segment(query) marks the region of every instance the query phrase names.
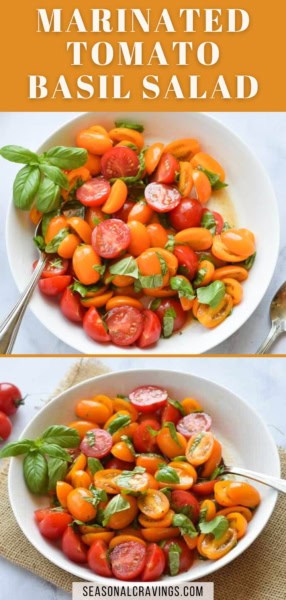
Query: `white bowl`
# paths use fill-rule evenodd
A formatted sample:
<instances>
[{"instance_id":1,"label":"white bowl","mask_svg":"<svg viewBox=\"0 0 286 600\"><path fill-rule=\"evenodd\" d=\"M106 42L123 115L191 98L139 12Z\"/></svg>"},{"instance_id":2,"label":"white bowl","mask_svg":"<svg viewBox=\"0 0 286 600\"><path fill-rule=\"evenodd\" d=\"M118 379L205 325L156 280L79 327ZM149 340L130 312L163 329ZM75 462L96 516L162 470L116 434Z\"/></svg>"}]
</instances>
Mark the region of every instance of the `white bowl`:
<instances>
[{"instance_id":1,"label":"white bowl","mask_svg":"<svg viewBox=\"0 0 286 600\"><path fill-rule=\"evenodd\" d=\"M65 125L50 136L40 148L41 152L55 145L75 145L75 133L83 128L95 123L100 123L110 128L118 117L127 118L144 123L146 140L149 143L155 140L165 142L188 135L199 139L204 149L215 157L224 165L229 185L229 193L235 208L238 226L247 227L255 233L257 244L257 257L249 278L243 285L244 291L244 300L223 323L210 331L194 321L191 326L186 326L180 336L173 336L166 340L160 340L156 346L146 349L149 354L197 354L204 353L225 340L242 326L256 308L263 297L271 280L277 260L279 244L279 221L275 195L266 171L246 145L224 125L205 114L193 113L122 113L87 113ZM82 327L72 323L64 318L57 303L43 296L36 290L30 303L31 309L38 318L53 334L72 347L85 354L142 354L143 351L135 347L121 348L111 345L98 344L86 336ZM33 229L26 213L16 210L12 204L8 213L6 236L8 256L12 273L19 290L23 290L31 275L31 266L37 255L32 241Z\"/></svg>"},{"instance_id":2,"label":"white bowl","mask_svg":"<svg viewBox=\"0 0 286 600\"><path fill-rule=\"evenodd\" d=\"M24 430L21 438L36 438L51 424L65 424L74 419L74 408L79 399L102 393L112 396L119 394L128 394L133 388L147 383L167 387L171 397L181 400L185 397L192 396L198 399L213 419L213 428L218 437L223 443L225 460L237 465L279 477L280 469L277 448L269 432L257 413L242 400L227 389L202 378L185 373L160 370L132 370L123 372L117 372L97 377L76 385L49 402L34 418ZM39 507L47 505L47 499L34 496L29 492L25 485L22 472L22 458L12 458L9 473L9 497L14 514L23 532L34 547L49 560L66 571L85 580L110 583L110 579L97 576L89 569L69 561L61 551L42 537L33 519L33 511ZM249 547L261 532L272 514L278 494L268 487L254 483L261 493L262 501L249 525L246 535L229 554L214 562L197 560L190 570L175 577L164 577L164 582L172 583L185 581L200 580L233 560ZM116 580L117 586L126 584Z\"/></svg>"}]
</instances>

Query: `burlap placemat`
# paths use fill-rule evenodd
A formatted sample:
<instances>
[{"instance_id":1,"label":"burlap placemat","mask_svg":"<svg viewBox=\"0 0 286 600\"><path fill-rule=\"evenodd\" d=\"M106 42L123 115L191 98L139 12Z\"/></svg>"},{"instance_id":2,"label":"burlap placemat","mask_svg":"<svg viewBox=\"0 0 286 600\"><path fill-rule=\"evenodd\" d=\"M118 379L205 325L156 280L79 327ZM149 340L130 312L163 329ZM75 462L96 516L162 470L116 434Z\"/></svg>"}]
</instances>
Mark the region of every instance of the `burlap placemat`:
<instances>
[{"instance_id":1,"label":"burlap placemat","mask_svg":"<svg viewBox=\"0 0 286 600\"><path fill-rule=\"evenodd\" d=\"M286 524L286 497L280 494L274 513L268 524L260 536L244 554L205 581L213 581L215 585L215 600L286 600L286 579L285 556ZM9 504L7 485L8 460L0 472L0 522L1 526L0 547L0 555L11 562L30 571L66 591L71 593L72 581L81 581L55 566L42 556L30 544L22 533L15 520ZM73 366L55 392L58 393L88 378L108 371L104 365L94 359L82 359ZM280 450L280 455L282 470L282 476L286 478L286 454L285 450Z\"/></svg>"}]
</instances>

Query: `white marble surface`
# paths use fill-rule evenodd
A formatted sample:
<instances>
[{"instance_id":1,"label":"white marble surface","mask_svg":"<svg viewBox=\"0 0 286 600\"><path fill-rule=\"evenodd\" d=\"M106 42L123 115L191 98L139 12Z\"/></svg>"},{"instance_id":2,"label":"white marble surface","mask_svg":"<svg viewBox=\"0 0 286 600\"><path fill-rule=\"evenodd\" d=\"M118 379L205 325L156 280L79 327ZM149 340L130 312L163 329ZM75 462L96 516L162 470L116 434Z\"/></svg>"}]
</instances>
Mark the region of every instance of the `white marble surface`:
<instances>
[{"instance_id":1,"label":"white marble surface","mask_svg":"<svg viewBox=\"0 0 286 600\"><path fill-rule=\"evenodd\" d=\"M286 412L285 395L286 381L285 358L273 358L242 358L238 361L234 358L227 358L223 360L216 358L193 358L187 359L173 358L171 368L175 370L184 371L203 376L207 376L212 380L229 388L247 401L257 410L268 426L277 444L286 447ZM2 358L0 362L0 381L12 381L19 386L23 394L28 394L25 406L20 409L14 419L14 426L12 439L16 439L26 424L39 408L42 403L55 389L69 367L79 359L73 358ZM71 596L33 575L11 564L0 558L0 600L8 600L8 598L17 598L25 600L71 600ZM156 358L148 359L142 358L132 359L104 359L103 361L111 370L122 370L128 368L166 368L166 359Z\"/></svg>"},{"instance_id":2,"label":"white marble surface","mask_svg":"<svg viewBox=\"0 0 286 600\"><path fill-rule=\"evenodd\" d=\"M286 230L283 225L286 221L286 204L285 200L286 178L285 164L286 152L285 146L286 132L286 113L212 113L215 117L227 125L243 139L252 149L265 166L272 180L278 199L281 224L281 247L279 261L272 281L266 295L253 315L242 328L225 342L213 349L212 353L254 353L268 332L269 328L269 305L274 293L286 278ZM0 145L17 143L35 150L52 131L80 113L0 113ZM0 160L0 192L1 204L0 235L1 277L0 321L19 296L5 257L5 237L4 232L6 208L11 196L11 189L14 176L18 169L17 165ZM61 342L38 322L32 313L28 310L23 323L13 352L34 354L43 353L59 354L76 353L73 349ZM275 344L274 353L286 353L286 335Z\"/></svg>"}]
</instances>

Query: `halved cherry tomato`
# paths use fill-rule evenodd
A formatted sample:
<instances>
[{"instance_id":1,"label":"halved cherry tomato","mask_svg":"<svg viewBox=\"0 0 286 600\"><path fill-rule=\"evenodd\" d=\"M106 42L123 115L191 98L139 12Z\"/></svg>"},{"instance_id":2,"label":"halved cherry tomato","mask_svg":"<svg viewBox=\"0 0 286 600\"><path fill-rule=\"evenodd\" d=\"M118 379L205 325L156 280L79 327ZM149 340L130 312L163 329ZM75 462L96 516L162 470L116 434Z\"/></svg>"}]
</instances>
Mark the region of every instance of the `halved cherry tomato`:
<instances>
[{"instance_id":1,"label":"halved cherry tomato","mask_svg":"<svg viewBox=\"0 0 286 600\"><path fill-rule=\"evenodd\" d=\"M71 275L59 275L53 277L40 279L38 284L40 291L44 294L48 296L56 296L64 291L68 286L71 282Z\"/></svg>"},{"instance_id":2,"label":"halved cherry tomato","mask_svg":"<svg viewBox=\"0 0 286 600\"><path fill-rule=\"evenodd\" d=\"M141 311L132 306L123 306L121 307L116 307L108 311L106 318L106 322L111 340L115 345L122 346L130 346L139 338L143 330L144 324L144 319Z\"/></svg>"},{"instance_id":3,"label":"halved cherry tomato","mask_svg":"<svg viewBox=\"0 0 286 600\"><path fill-rule=\"evenodd\" d=\"M246 256L248 257L255 253L255 239L253 233L246 229L236 229L232 228L225 231L221 233L221 240L222 242L230 253L240 256Z\"/></svg>"},{"instance_id":4,"label":"halved cherry tomato","mask_svg":"<svg viewBox=\"0 0 286 600\"><path fill-rule=\"evenodd\" d=\"M201 412L191 413L185 416L181 419L177 425L177 429L187 440L194 435L203 431L208 431L211 429L212 421L211 417L207 413Z\"/></svg>"},{"instance_id":5,"label":"halved cherry tomato","mask_svg":"<svg viewBox=\"0 0 286 600\"><path fill-rule=\"evenodd\" d=\"M129 413L132 420L133 421L137 421L138 417L138 413L134 406L128 401L122 398L117 397L112 400L113 408L115 413L121 410L126 410L128 414Z\"/></svg>"},{"instance_id":6,"label":"halved cherry tomato","mask_svg":"<svg viewBox=\"0 0 286 600\"><path fill-rule=\"evenodd\" d=\"M213 449L214 443L214 437L212 433L208 431L209 432L201 432L192 436L189 440L187 445L186 452L186 457L188 461L192 465L196 466L200 465L204 463L208 460L211 455Z\"/></svg>"},{"instance_id":7,"label":"halved cherry tomato","mask_svg":"<svg viewBox=\"0 0 286 600\"><path fill-rule=\"evenodd\" d=\"M194 555L192 551L188 547L184 540L174 538L176 539L169 539L163 546L163 550L165 554L166 560L166 565L168 572L170 572L169 553L172 544L174 543L180 547L178 574L189 570L192 565L194 559Z\"/></svg>"},{"instance_id":8,"label":"halved cherry tomato","mask_svg":"<svg viewBox=\"0 0 286 600\"><path fill-rule=\"evenodd\" d=\"M167 496L163 493L157 490L149 489L146 493L140 497L137 502L138 503L138 507L142 513L151 519L157 520L161 520L168 512L170 508L170 504Z\"/></svg>"},{"instance_id":9,"label":"halved cherry tomato","mask_svg":"<svg viewBox=\"0 0 286 600\"><path fill-rule=\"evenodd\" d=\"M80 469L84 469L86 468L87 460L86 456L82 453L80 453L75 459L70 468L65 478L67 482L71 482L71 479L74 473L75 472Z\"/></svg>"},{"instance_id":10,"label":"halved cherry tomato","mask_svg":"<svg viewBox=\"0 0 286 600\"><path fill-rule=\"evenodd\" d=\"M157 166L158 165L164 149L164 144L162 143L155 143L148 147L148 148L144 155L145 161L145 165L147 174L150 175L154 172Z\"/></svg>"},{"instance_id":11,"label":"halved cherry tomato","mask_svg":"<svg viewBox=\"0 0 286 600\"><path fill-rule=\"evenodd\" d=\"M77 188L79 183L81 185L85 182L91 179L91 174L88 168L84 166L82 167L76 168L70 171L66 174L69 184L68 190L64 189L61 190L61 195L65 201L68 199L70 194Z\"/></svg>"},{"instance_id":12,"label":"halved cherry tomato","mask_svg":"<svg viewBox=\"0 0 286 600\"><path fill-rule=\"evenodd\" d=\"M155 312L163 325L164 320L164 316L169 309L173 309L175 313L173 327L173 331L179 331L184 325L186 321L187 316L184 310L183 310L179 301L172 298L165 298L167 299L162 299L159 306L155 311Z\"/></svg>"},{"instance_id":13,"label":"halved cherry tomato","mask_svg":"<svg viewBox=\"0 0 286 600\"><path fill-rule=\"evenodd\" d=\"M104 258L108 258L109 259L118 257L123 251L127 249L131 241L131 236L130 231L127 225L118 219L109 219L101 223L92 231L92 245L98 255Z\"/></svg>"},{"instance_id":14,"label":"halved cherry tomato","mask_svg":"<svg viewBox=\"0 0 286 600\"><path fill-rule=\"evenodd\" d=\"M151 527L142 529L142 534L143 538L149 542L158 542L167 540L175 537L180 535L180 529L173 527L167 527L157 528L153 526Z\"/></svg>"},{"instance_id":15,"label":"halved cherry tomato","mask_svg":"<svg viewBox=\"0 0 286 600\"><path fill-rule=\"evenodd\" d=\"M181 402L181 404L186 413L188 414L199 411L203 412L203 409L200 403L196 400L192 398L184 398Z\"/></svg>"},{"instance_id":16,"label":"halved cherry tomato","mask_svg":"<svg viewBox=\"0 0 286 600\"><path fill-rule=\"evenodd\" d=\"M153 475L155 474L155 473L161 465L167 464L165 458L164 460L163 456L152 453L141 453L136 459L136 466L139 466L146 469L147 472Z\"/></svg>"},{"instance_id":17,"label":"halved cherry tomato","mask_svg":"<svg viewBox=\"0 0 286 600\"><path fill-rule=\"evenodd\" d=\"M128 251L132 256L137 257L146 250L150 247L150 240L147 229L144 224L136 220L132 221L129 218L127 224L129 228L130 232L130 242L128 247Z\"/></svg>"},{"instance_id":18,"label":"halved cherry tomato","mask_svg":"<svg viewBox=\"0 0 286 600\"><path fill-rule=\"evenodd\" d=\"M241 262L247 259L250 255L238 255L229 251L227 247L223 242L221 238L222 234L214 236L211 251L214 256L219 259L226 262Z\"/></svg>"},{"instance_id":19,"label":"halved cherry tomato","mask_svg":"<svg viewBox=\"0 0 286 600\"><path fill-rule=\"evenodd\" d=\"M147 517L144 513L139 516L138 519L139 522L142 527L149 528L165 528L171 526L174 514L175 514L173 510L170 509L161 519L156 520L151 517Z\"/></svg>"},{"instance_id":20,"label":"halved cherry tomato","mask_svg":"<svg viewBox=\"0 0 286 600\"><path fill-rule=\"evenodd\" d=\"M160 431L160 423L154 419L147 419L143 422L139 424L135 432L134 431L133 441L135 448L138 452L151 452L155 451L157 447L156 438L154 431Z\"/></svg>"},{"instance_id":21,"label":"halved cherry tomato","mask_svg":"<svg viewBox=\"0 0 286 600\"><path fill-rule=\"evenodd\" d=\"M127 222L132 221L139 221L140 223L147 224L150 220L153 214L153 212L152 208L148 205L144 199L140 199L138 202L134 203L133 204L128 214L127 221Z\"/></svg>"},{"instance_id":22,"label":"halved cherry tomato","mask_svg":"<svg viewBox=\"0 0 286 600\"><path fill-rule=\"evenodd\" d=\"M247 521L245 517L240 513L236 512L232 512L227 515L227 520L228 518L229 522L231 528L236 530L237 534L237 538L238 540L242 538L245 534L247 530Z\"/></svg>"},{"instance_id":23,"label":"halved cherry tomato","mask_svg":"<svg viewBox=\"0 0 286 600\"><path fill-rule=\"evenodd\" d=\"M97 293L97 294L92 297L90 297L82 298L80 302L81 302L82 306L87 307L93 307L100 308L105 306L111 299L113 295L113 291L110 291L106 292L101 294L101 295Z\"/></svg>"},{"instance_id":24,"label":"halved cherry tomato","mask_svg":"<svg viewBox=\"0 0 286 600\"><path fill-rule=\"evenodd\" d=\"M123 177L132 177L136 176L139 170L139 161L138 157L135 152L131 149L126 147L118 147L114 148L107 151L102 158L101 163L101 168L103 176L107 179L111 179Z\"/></svg>"},{"instance_id":25,"label":"halved cherry tomato","mask_svg":"<svg viewBox=\"0 0 286 600\"><path fill-rule=\"evenodd\" d=\"M247 279L248 277L248 271L242 267L238 266L227 265L227 266L216 268L213 276L213 280L221 280L227 278L231 278L241 282Z\"/></svg>"},{"instance_id":26,"label":"halved cherry tomato","mask_svg":"<svg viewBox=\"0 0 286 600\"><path fill-rule=\"evenodd\" d=\"M88 157L87 161L84 166L89 171L92 176L96 176L100 174L101 168L101 157L96 155L89 152L88 153Z\"/></svg>"},{"instance_id":27,"label":"halved cherry tomato","mask_svg":"<svg viewBox=\"0 0 286 600\"><path fill-rule=\"evenodd\" d=\"M214 480L210 481L206 481L198 482L197 483L193 485L192 490L196 495L201 496L207 496L213 494L214 490L214 487L217 481L218 480Z\"/></svg>"},{"instance_id":28,"label":"halved cherry tomato","mask_svg":"<svg viewBox=\"0 0 286 600\"><path fill-rule=\"evenodd\" d=\"M145 492L149 486L149 480L150 482L149 476L150 475L145 472L141 473L135 473L131 475L128 479L128 486L125 480L121 482L119 478L117 480L118 485L121 490L124 491L125 489L130 490L137 493L141 492Z\"/></svg>"},{"instance_id":29,"label":"halved cherry tomato","mask_svg":"<svg viewBox=\"0 0 286 600\"><path fill-rule=\"evenodd\" d=\"M168 466L173 469L179 477L179 483L168 483L168 487L171 489L186 490L190 489L193 484L197 478L197 474L194 468L189 464L182 462L171 461ZM166 482L158 482L160 487L166 487ZM157 474L160 472L158 470Z\"/></svg>"},{"instance_id":30,"label":"halved cherry tomato","mask_svg":"<svg viewBox=\"0 0 286 600\"><path fill-rule=\"evenodd\" d=\"M204 517L207 522L208 522L215 518L216 514L216 505L214 501L209 499L206 499L201 503L200 510L205 512L205 516Z\"/></svg>"},{"instance_id":31,"label":"halved cherry tomato","mask_svg":"<svg viewBox=\"0 0 286 600\"><path fill-rule=\"evenodd\" d=\"M110 194L108 198L102 207L103 213L109 214L109 215L121 209L125 202L128 194L128 190L127 186L123 180L117 179L112 186Z\"/></svg>"},{"instance_id":32,"label":"halved cherry tomato","mask_svg":"<svg viewBox=\"0 0 286 600\"><path fill-rule=\"evenodd\" d=\"M142 312L144 319L143 330L138 340L137 341L137 345L141 348L149 347L157 342L160 337L162 328L161 323L157 315L152 311L147 309Z\"/></svg>"},{"instance_id":33,"label":"halved cherry tomato","mask_svg":"<svg viewBox=\"0 0 286 600\"><path fill-rule=\"evenodd\" d=\"M158 579L162 574L164 572L166 560L163 550L155 543L152 543L147 546L146 557L146 563L143 571L141 575L141 581L154 581Z\"/></svg>"},{"instance_id":34,"label":"halved cherry tomato","mask_svg":"<svg viewBox=\"0 0 286 600\"><path fill-rule=\"evenodd\" d=\"M102 211L100 207L88 207L86 210L85 220L86 220L92 230L101 222L107 219L106 215L102 212Z\"/></svg>"},{"instance_id":35,"label":"halved cherry tomato","mask_svg":"<svg viewBox=\"0 0 286 600\"><path fill-rule=\"evenodd\" d=\"M236 502L234 502L229 498L228 493L228 489L230 485L231 481L229 480L220 480L215 483L214 487L214 491L215 501L222 506L227 507L233 506L232 505Z\"/></svg>"},{"instance_id":36,"label":"halved cherry tomato","mask_svg":"<svg viewBox=\"0 0 286 600\"><path fill-rule=\"evenodd\" d=\"M55 255L49 258L41 275L41 278L50 278L56 276L64 275L67 273L69 264L68 260L62 259ZM33 268L35 268L38 262L39 261L35 261L33 264Z\"/></svg>"},{"instance_id":37,"label":"halved cherry tomato","mask_svg":"<svg viewBox=\"0 0 286 600\"><path fill-rule=\"evenodd\" d=\"M199 503L195 497L191 492L183 490L174 490L171 494L171 507L178 513L182 513L189 517L195 524L199 520L200 507Z\"/></svg>"},{"instance_id":38,"label":"halved cherry tomato","mask_svg":"<svg viewBox=\"0 0 286 600\"><path fill-rule=\"evenodd\" d=\"M105 203L110 194L111 188L109 182L105 179L101 177L93 178L86 182L76 190L76 199L80 202L85 206L90 207L98 207Z\"/></svg>"},{"instance_id":39,"label":"halved cherry tomato","mask_svg":"<svg viewBox=\"0 0 286 600\"><path fill-rule=\"evenodd\" d=\"M259 504L261 499L258 491L253 486L246 482L232 481L227 489L227 494L230 499L234 504L238 504L250 508L255 508Z\"/></svg>"},{"instance_id":40,"label":"halved cherry tomato","mask_svg":"<svg viewBox=\"0 0 286 600\"><path fill-rule=\"evenodd\" d=\"M138 149L142 149L144 145L144 138L142 134L138 131L131 129L123 127L114 128L108 132L109 138L115 142L119 142L125 140L130 142L135 145Z\"/></svg>"},{"instance_id":41,"label":"halved cherry tomato","mask_svg":"<svg viewBox=\"0 0 286 600\"><path fill-rule=\"evenodd\" d=\"M225 174L224 170L220 164L213 158L209 154L202 152L197 152L192 159L191 163L194 168L201 167L211 172L219 175L222 182L225 180Z\"/></svg>"},{"instance_id":42,"label":"halved cherry tomato","mask_svg":"<svg viewBox=\"0 0 286 600\"><path fill-rule=\"evenodd\" d=\"M37 209L35 205L33 205L29 212L29 217L32 223L36 226L40 221L43 213Z\"/></svg>"},{"instance_id":43,"label":"halved cherry tomato","mask_svg":"<svg viewBox=\"0 0 286 600\"><path fill-rule=\"evenodd\" d=\"M187 443L184 437L179 433L177 433L176 438L177 439L173 439L169 427L163 426L157 437L157 442L158 446L163 454L172 459L180 455L184 454L187 446Z\"/></svg>"},{"instance_id":44,"label":"halved cherry tomato","mask_svg":"<svg viewBox=\"0 0 286 600\"><path fill-rule=\"evenodd\" d=\"M146 562L146 548L137 541L135 542L131 542L118 545L111 551L110 558L112 567L112 571L116 578L121 580L128 581L136 579L144 569Z\"/></svg>"},{"instance_id":45,"label":"halved cherry tomato","mask_svg":"<svg viewBox=\"0 0 286 600\"><path fill-rule=\"evenodd\" d=\"M125 441L121 441L114 444L114 445L111 450L111 454L115 457L127 462L133 462L135 459L135 457L128 445Z\"/></svg>"},{"instance_id":46,"label":"halved cherry tomato","mask_svg":"<svg viewBox=\"0 0 286 600\"><path fill-rule=\"evenodd\" d=\"M103 489L108 494L118 494L119 488L116 482L116 477L121 474L121 470L114 468L107 468L96 472L94 476L94 483L96 488Z\"/></svg>"},{"instance_id":47,"label":"halved cherry tomato","mask_svg":"<svg viewBox=\"0 0 286 600\"><path fill-rule=\"evenodd\" d=\"M95 540L90 548L88 552L87 559L90 569L98 575L105 577L112 577L112 572L108 555L108 546L104 541L100 540Z\"/></svg>"},{"instance_id":48,"label":"halved cherry tomato","mask_svg":"<svg viewBox=\"0 0 286 600\"><path fill-rule=\"evenodd\" d=\"M72 561L78 563L87 563L87 550L79 535L75 533L72 527L67 527L63 535L62 542L62 549L64 554Z\"/></svg>"},{"instance_id":49,"label":"halved cherry tomato","mask_svg":"<svg viewBox=\"0 0 286 600\"><path fill-rule=\"evenodd\" d=\"M189 279L192 280L195 276L199 267L199 263L197 255L189 246L176 245L174 249L174 253L178 260L179 268L179 273L182 269L183 274Z\"/></svg>"},{"instance_id":50,"label":"halved cherry tomato","mask_svg":"<svg viewBox=\"0 0 286 600\"><path fill-rule=\"evenodd\" d=\"M233 512L242 514L245 518L248 523L252 520L253 514L251 510L249 508L237 505L229 507L228 507L221 510L217 512L217 515L220 515L227 516L228 514Z\"/></svg>"},{"instance_id":51,"label":"halved cherry tomato","mask_svg":"<svg viewBox=\"0 0 286 600\"><path fill-rule=\"evenodd\" d=\"M163 153L161 157L158 165L152 179L154 182L164 184L170 184L174 182L176 178L176 173L178 173L180 168L179 162L177 160L172 154L168 153Z\"/></svg>"},{"instance_id":52,"label":"halved cherry tomato","mask_svg":"<svg viewBox=\"0 0 286 600\"><path fill-rule=\"evenodd\" d=\"M96 515L96 509L91 503L86 501L88 498L93 498L92 492L84 488L79 487L70 492L67 498L67 507L70 514L76 519L86 522L90 521L94 519Z\"/></svg>"},{"instance_id":53,"label":"halved cherry tomato","mask_svg":"<svg viewBox=\"0 0 286 600\"><path fill-rule=\"evenodd\" d=\"M218 467L221 461L222 455L222 447L220 443L217 439L214 439L214 442L212 452L209 458L205 463L203 467L202 472L201 474L202 478L209 478L217 467Z\"/></svg>"},{"instance_id":54,"label":"halved cherry tomato","mask_svg":"<svg viewBox=\"0 0 286 600\"><path fill-rule=\"evenodd\" d=\"M80 446L81 452L83 452L87 457L91 457L100 459L104 457L111 452L112 444L112 437L108 432L104 430L99 428L94 429L89 431L81 442ZM87 412L92 412L90 408L87 408ZM82 404L88 401L82 401L81 404ZM99 410L95 411L99 414Z\"/></svg>"},{"instance_id":55,"label":"halved cherry tomato","mask_svg":"<svg viewBox=\"0 0 286 600\"><path fill-rule=\"evenodd\" d=\"M186 229L195 227L199 227L201 222L203 210L201 204L197 199L193 198L182 198L180 203L177 204L177 207L173 207L171 211L169 216L171 225L178 231L181 231Z\"/></svg>"},{"instance_id":56,"label":"halved cherry tomato","mask_svg":"<svg viewBox=\"0 0 286 600\"><path fill-rule=\"evenodd\" d=\"M193 169L190 163L191 162L180 162L179 165L180 165L179 174L179 181L178 188L181 195L184 198L188 197L193 187Z\"/></svg>"},{"instance_id":57,"label":"halved cherry tomato","mask_svg":"<svg viewBox=\"0 0 286 600\"><path fill-rule=\"evenodd\" d=\"M104 155L113 145L112 141L108 135L98 130L90 129L86 129L79 132L76 138L76 143L78 147L84 148L93 154L100 155Z\"/></svg>"},{"instance_id":58,"label":"halved cherry tomato","mask_svg":"<svg viewBox=\"0 0 286 600\"><path fill-rule=\"evenodd\" d=\"M51 511L45 515L43 519L39 523L39 529L42 535L46 538L50 540L57 540L61 538L68 526L73 520L71 516L66 512L53 512Z\"/></svg>"},{"instance_id":59,"label":"halved cherry tomato","mask_svg":"<svg viewBox=\"0 0 286 600\"><path fill-rule=\"evenodd\" d=\"M89 285L97 282L100 278L100 272L94 268L101 265L101 260L99 256L95 251L91 245L86 244L82 244L76 248L74 253L72 262L74 271L76 276L79 281L85 285Z\"/></svg>"},{"instance_id":60,"label":"halved cherry tomato","mask_svg":"<svg viewBox=\"0 0 286 600\"><path fill-rule=\"evenodd\" d=\"M211 247L213 243L213 239L210 231L204 228L196 227L191 227L178 232L175 236L175 242L179 244L188 244L193 250L197 251L206 250Z\"/></svg>"},{"instance_id":61,"label":"halved cherry tomato","mask_svg":"<svg viewBox=\"0 0 286 600\"><path fill-rule=\"evenodd\" d=\"M215 271L215 268L212 262L208 260L202 260L199 264L199 270L198 274L199 276L199 280L197 284L195 280L195 285L199 286L199 287L207 285L213 280L213 276Z\"/></svg>"},{"instance_id":62,"label":"halved cherry tomato","mask_svg":"<svg viewBox=\"0 0 286 600\"><path fill-rule=\"evenodd\" d=\"M230 277L229 278L225 278L222 280L225 285L226 291L226 293L230 295L232 298L233 302L233 306L237 305L241 302L243 295L243 289L241 285L237 280Z\"/></svg>"},{"instance_id":63,"label":"halved cherry tomato","mask_svg":"<svg viewBox=\"0 0 286 600\"><path fill-rule=\"evenodd\" d=\"M206 213L211 213L213 216L215 220L216 224L216 229L215 233L218 234L220 234L221 233L223 228L224 222L223 218L220 213L217 212L209 209L208 208L204 208L203 211L203 215Z\"/></svg>"},{"instance_id":64,"label":"halved cherry tomato","mask_svg":"<svg viewBox=\"0 0 286 600\"><path fill-rule=\"evenodd\" d=\"M91 240L91 235L92 231L90 227L87 222L83 219L79 217L71 217L67 219L67 225L79 236L82 241L88 244L90 244Z\"/></svg>"},{"instance_id":65,"label":"halved cherry tomato","mask_svg":"<svg viewBox=\"0 0 286 600\"><path fill-rule=\"evenodd\" d=\"M52 218L49 222L45 235L45 243L47 244L63 229L67 227L67 221L65 217L61 215L62 216L56 216Z\"/></svg>"},{"instance_id":66,"label":"halved cherry tomato","mask_svg":"<svg viewBox=\"0 0 286 600\"><path fill-rule=\"evenodd\" d=\"M62 507L67 508L67 498L69 494L73 489L72 485L64 481L57 481L56 488L56 495L58 500Z\"/></svg>"},{"instance_id":67,"label":"halved cherry tomato","mask_svg":"<svg viewBox=\"0 0 286 600\"><path fill-rule=\"evenodd\" d=\"M199 537L197 547L199 554L211 560L217 560L225 555L236 545L237 541L237 534L236 530L229 527L222 537L217 539L211 534L203 535L202 533Z\"/></svg>"},{"instance_id":68,"label":"halved cherry tomato","mask_svg":"<svg viewBox=\"0 0 286 600\"><path fill-rule=\"evenodd\" d=\"M165 152L169 152L178 158L181 159L188 157L188 161L191 154L192 155L196 155L200 150L200 146L199 142L195 139L189 138L182 138L184 139L179 139L172 142L165 146Z\"/></svg>"},{"instance_id":69,"label":"halved cherry tomato","mask_svg":"<svg viewBox=\"0 0 286 600\"><path fill-rule=\"evenodd\" d=\"M195 315L199 322L203 325L208 328L214 328L225 320L231 312L233 305L233 300L229 294L225 294L224 298L221 301L217 307L212 308L208 305L203 304L199 304Z\"/></svg>"},{"instance_id":70,"label":"halved cherry tomato","mask_svg":"<svg viewBox=\"0 0 286 600\"><path fill-rule=\"evenodd\" d=\"M181 196L177 188L173 186L154 182L147 185L144 192L146 201L151 208L156 212L163 213L171 211L177 207L181 200Z\"/></svg>"},{"instance_id":71,"label":"halved cherry tomato","mask_svg":"<svg viewBox=\"0 0 286 600\"><path fill-rule=\"evenodd\" d=\"M102 318L98 312L95 307L90 307L84 316L83 321L83 327L88 336L97 342L102 343L109 342L111 338L106 327Z\"/></svg>"},{"instance_id":72,"label":"halved cherry tomato","mask_svg":"<svg viewBox=\"0 0 286 600\"><path fill-rule=\"evenodd\" d=\"M69 259L72 258L74 253L76 249L79 245L80 243L80 239L77 235L73 233L68 233L64 238L60 244L57 251L59 256L65 259Z\"/></svg>"},{"instance_id":73,"label":"halved cherry tomato","mask_svg":"<svg viewBox=\"0 0 286 600\"><path fill-rule=\"evenodd\" d=\"M153 223L148 225L147 226L147 231L149 236L150 246L153 247L159 247L164 248L168 241L168 235L165 229L161 224L157 223Z\"/></svg>"},{"instance_id":74,"label":"halved cherry tomato","mask_svg":"<svg viewBox=\"0 0 286 600\"><path fill-rule=\"evenodd\" d=\"M168 396L168 392L164 389L160 387L156 386L148 385L150 386L141 386L136 388L128 394L131 402L136 408L142 412L153 412L161 408L166 405L167 400Z\"/></svg>"},{"instance_id":75,"label":"halved cherry tomato","mask_svg":"<svg viewBox=\"0 0 286 600\"><path fill-rule=\"evenodd\" d=\"M202 205L206 204L211 196L212 190L211 185L209 179L206 174L202 171L195 169L193 171L193 178L194 186L198 200Z\"/></svg>"},{"instance_id":76,"label":"halved cherry tomato","mask_svg":"<svg viewBox=\"0 0 286 600\"><path fill-rule=\"evenodd\" d=\"M144 547L146 546L146 542L141 538L134 536L136 535L124 534L122 534L117 535L110 541L109 546L109 551L110 551L114 548L120 544L126 543L135 542L141 543Z\"/></svg>"}]
</instances>

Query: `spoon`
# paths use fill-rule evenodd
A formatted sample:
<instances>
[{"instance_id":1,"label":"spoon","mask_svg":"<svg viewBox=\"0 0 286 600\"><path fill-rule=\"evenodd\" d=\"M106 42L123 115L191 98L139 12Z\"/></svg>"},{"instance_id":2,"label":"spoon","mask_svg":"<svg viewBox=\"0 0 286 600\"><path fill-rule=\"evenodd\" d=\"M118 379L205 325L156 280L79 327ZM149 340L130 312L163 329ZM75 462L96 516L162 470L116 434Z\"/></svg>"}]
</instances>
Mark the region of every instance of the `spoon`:
<instances>
[{"instance_id":1,"label":"spoon","mask_svg":"<svg viewBox=\"0 0 286 600\"><path fill-rule=\"evenodd\" d=\"M275 340L283 333L286 331L286 282L282 284L282 285L276 293L272 300L270 307L270 317L272 324L271 329L267 337L257 350L257 354L267 354Z\"/></svg>"},{"instance_id":2,"label":"spoon","mask_svg":"<svg viewBox=\"0 0 286 600\"><path fill-rule=\"evenodd\" d=\"M0 326L0 354L10 354L13 348L21 322L27 307L30 299L48 259L48 255L39 250L39 259L37 265L27 286L24 290L18 301L14 307L4 320ZM41 234L41 220L35 230L35 236L36 236Z\"/></svg>"},{"instance_id":3,"label":"spoon","mask_svg":"<svg viewBox=\"0 0 286 600\"><path fill-rule=\"evenodd\" d=\"M240 475L249 478L273 488L278 491L286 493L286 480L271 476L260 473L246 469L238 467L230 466L225 465L222 475L227 473L229 474Z\"/></svg>"}]
</instances>

